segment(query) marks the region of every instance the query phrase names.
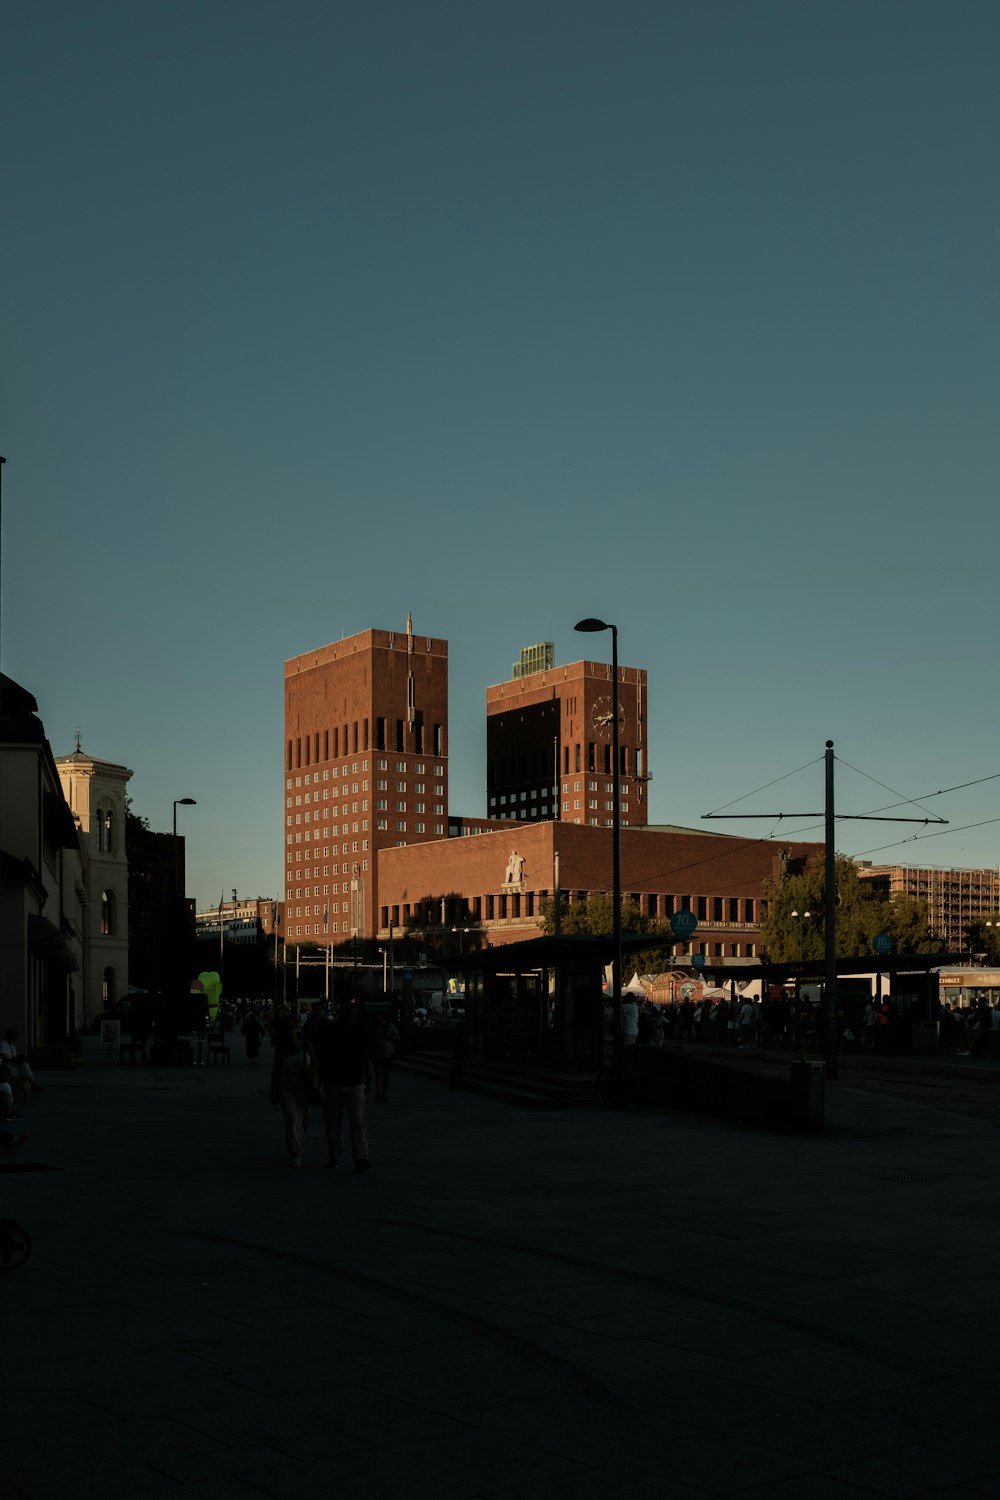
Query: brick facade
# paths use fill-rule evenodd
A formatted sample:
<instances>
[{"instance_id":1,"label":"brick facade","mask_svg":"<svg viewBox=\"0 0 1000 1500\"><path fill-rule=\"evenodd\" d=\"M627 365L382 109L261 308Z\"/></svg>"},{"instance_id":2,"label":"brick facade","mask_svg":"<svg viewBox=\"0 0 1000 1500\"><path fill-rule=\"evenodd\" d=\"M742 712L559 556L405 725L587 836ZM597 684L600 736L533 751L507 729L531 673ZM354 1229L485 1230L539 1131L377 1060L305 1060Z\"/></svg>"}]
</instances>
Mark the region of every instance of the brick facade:
<instances>
[{"instance_id":1,"label":"brick facade","mask_svg":"<svg viewBox=\"0 0 1000 1500\"><path fill-rule=\"evenodd\" d=\"M531 823L457 840L386 851L380 861L378 891L378 937L386 939L391 918L397 935L411 925L439 938L443 925L447 947L452 927L468 933L465 950L539 936L540 902L554 891L555 856L559 854L559 886L572 903L612 887L612 847L610 830L551 822ZM779 848L761 841L675 828L622 829L622 897L635 899L644 915L663 919L684 908L699 917L692 948L713 958L745 961L759 955L761 904L764 880L779 877ZM792 871L801 859L821 852L822 845L794 843L788 846Z\"/></svg>"},{"instance_id":2,"label":"brick facade","mask_svg":"<svg viewBox=\"0 0 1000 1500\"><path fill-rule=\"evenodd\" d=\"M581 661L512 679L487 689L487 808L490 816L520 821L558 820L593 826L612 825L612 667L606 663ZM619 666L619 759L622 825L644 825L648 816L647 675L644 669Z\"/></svg>"},{"instance_id":3,"label":"brick facade","mask_svg":"<svg viewBox=\"0 0 1000 1500\"><path fill-rule=\"evenodd\" d=\"M414 634L410 620L403 632L369 630L287 661L284 670L284 761L286 940L336 944L374 932L379 855L388 847L443 839L447 832L448 780L447 736L448 714L447 642Z\"/></svg>"}]
</instances>

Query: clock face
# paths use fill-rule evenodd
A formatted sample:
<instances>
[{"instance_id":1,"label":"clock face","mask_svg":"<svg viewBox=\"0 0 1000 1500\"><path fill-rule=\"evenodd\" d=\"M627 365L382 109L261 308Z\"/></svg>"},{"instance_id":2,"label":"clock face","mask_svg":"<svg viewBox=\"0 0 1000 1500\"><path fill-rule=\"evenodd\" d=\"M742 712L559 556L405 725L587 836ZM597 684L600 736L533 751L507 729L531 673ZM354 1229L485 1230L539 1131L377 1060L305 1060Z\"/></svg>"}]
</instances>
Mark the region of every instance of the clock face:
<instances>
[{"instance_id":1,"label":"clock face","mask_svg":"<svg viewBox=\"0 0 1000 1500\"><path fill-rule=\"evenodd\" d=\"M592 723L595 731L602 739L612 739L614 731L614 707L612 697L600 697L595 701L592 712ZM618 715L618 729L620 735L624 729L625 723L624 710L619 702Z\"/></svg>"}]
</instances>

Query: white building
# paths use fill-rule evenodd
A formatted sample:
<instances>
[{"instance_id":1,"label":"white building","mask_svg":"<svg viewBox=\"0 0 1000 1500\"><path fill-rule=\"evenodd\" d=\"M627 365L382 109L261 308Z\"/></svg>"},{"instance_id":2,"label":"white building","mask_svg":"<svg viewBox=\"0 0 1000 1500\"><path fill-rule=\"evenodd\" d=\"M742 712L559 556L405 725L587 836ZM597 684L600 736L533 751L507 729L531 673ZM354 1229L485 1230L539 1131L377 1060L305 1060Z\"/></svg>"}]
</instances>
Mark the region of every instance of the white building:
<instances>
[{"instance_id":1,"label":"white building","mask_svg":"<svg viewBox=\"0 0 1000 1500\"><path fill-rule=\"evenodd\" d=\"M128 992L128 868L125 839L126 786L133 773L128 768L83 753L78 740L76 751L55 761L64 794L78 827L87 856L83 1008L89 1020Z\"/></svg>"}]
</instances>

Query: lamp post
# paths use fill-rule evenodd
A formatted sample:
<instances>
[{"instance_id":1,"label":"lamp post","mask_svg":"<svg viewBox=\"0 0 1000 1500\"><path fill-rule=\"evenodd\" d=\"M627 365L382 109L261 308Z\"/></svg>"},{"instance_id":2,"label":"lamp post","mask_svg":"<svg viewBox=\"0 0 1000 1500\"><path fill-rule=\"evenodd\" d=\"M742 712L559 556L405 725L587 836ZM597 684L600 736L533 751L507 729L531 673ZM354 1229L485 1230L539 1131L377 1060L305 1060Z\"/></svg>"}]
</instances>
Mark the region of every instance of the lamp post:
<instances>
[{"instance_id":1,"label":"lamp post","mask_svg":"<svg viewBox=\"0 0 1000 1500\"><path fill-rule=\"evenodd\" d=\"M795 982L795 1003L796 1013L794 1019L794 1026L797 1033L799 1026L799 1015L801 999L801 974L797 974ZM799 966L803 965L804 959L805 929L801 925L798 929L799 935ZM790 916L798 921L803 921L811 918L811 912L807 911L800 914L797 910L792 910Z\"/></svg>"},{"instance_id":2,"label":"lamp post","mask_svg":"<svg viewBox=\"0 0 1000 1500\"><path fill-rule=\"evenodd\" d=\"M612 637L612 731L613 809L612 832L613 935L612 985L613 1059L616 1084L615 1108L623 1108L623 1051L621 980L622 960L621 907L621 850L620 827L621 814L619 748L620 722L617 640L617 625L589 616L578 622L573 629L586 634L610 630Z\"/></svg>"},{"instance_id":3,"label":"lamp post","mask_svg":"<svg viewBox=\"0 0 1000 1500\"><path fill-rule=\"evenodd\" d=\"M804 954L805 932L804 928L799 928L799 960L800 964L804 962ZM792 910L790 914L791 918L806 920L810 919L812 915L808 910L800 914L797 910Z\"/></svg>"},{"instance_id":4,"label":"lamp post","mask_svg":"<svg viewBox=\"0 0 1000 1500\"><path fill-rule=\"evenodd\" d=\"M175 896L180 896L184 894L181 887L180 870L180 864L178 854L177 831L177 805L191 806L196 805L196 800L189 797L179 799L173 799L173 839L174 861L174 876Z\"/></svg>"}]
</instances>

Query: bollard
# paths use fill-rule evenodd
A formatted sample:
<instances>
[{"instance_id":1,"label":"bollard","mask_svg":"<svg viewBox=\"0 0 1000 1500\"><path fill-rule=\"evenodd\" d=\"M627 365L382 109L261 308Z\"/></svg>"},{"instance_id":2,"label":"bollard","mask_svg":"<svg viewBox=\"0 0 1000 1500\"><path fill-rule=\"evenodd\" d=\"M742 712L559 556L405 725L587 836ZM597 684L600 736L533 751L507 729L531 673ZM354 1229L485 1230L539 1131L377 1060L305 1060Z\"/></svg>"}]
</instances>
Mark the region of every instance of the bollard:
<instances>
[{"instance_id":1,"label":"bollard","mask_svg":"<svg viewBox=\"0 0 1000 1500\"><path fill-rule=\"evenodd\" d=\"M790 1064L790 1124L796 1128L809 1129L822 1129L824 1124L825 1098L825 1076L823 1062L798 1061Z\"/></svg>"}]
</instances>

